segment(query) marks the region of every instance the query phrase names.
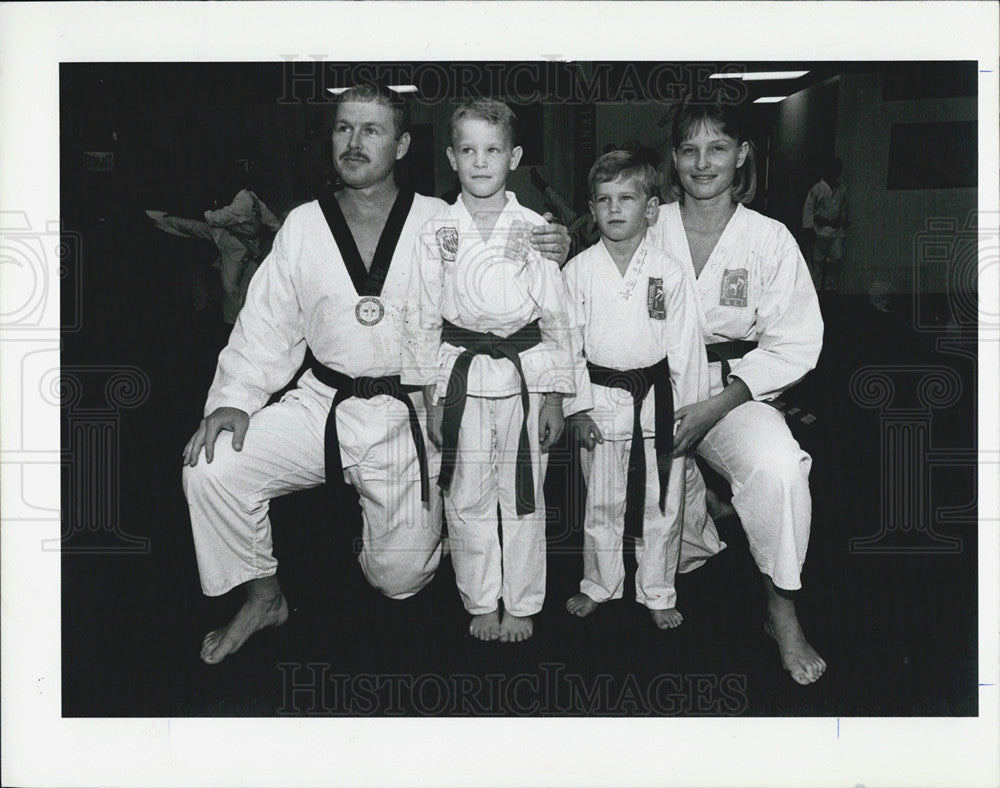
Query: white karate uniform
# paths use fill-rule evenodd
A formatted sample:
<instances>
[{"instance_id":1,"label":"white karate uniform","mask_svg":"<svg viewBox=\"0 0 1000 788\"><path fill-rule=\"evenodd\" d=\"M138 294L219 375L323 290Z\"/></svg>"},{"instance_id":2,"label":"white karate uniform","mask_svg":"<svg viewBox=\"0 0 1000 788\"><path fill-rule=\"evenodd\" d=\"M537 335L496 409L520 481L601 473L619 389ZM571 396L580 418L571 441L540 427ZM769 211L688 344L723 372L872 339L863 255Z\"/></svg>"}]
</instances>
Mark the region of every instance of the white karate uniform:
<instances>
[{"instance_id":1,"label":"white karate uniform","mask_svg":"<svg viewBox=\"0 0 1000 788\"><path fill-rule=\"evenodd\" d=\"M808 268L791 233L781 224L739 204L697 280L677 202L660 208L658 221L649 232L653 240L684 263L696 289L699 315L705 343L733 340L759 341L759 346L740 359L731 360L731 375L745 382L754 400L732 410L705 435L696 451L732 485L734 507L747 534L750 550L761 572L770 576L776 586L790 591L801 587L800 573L808 544L812 506L807 480L812 461L793 438L782 415L766 403L800 380L817 362L822 343L823 323ZM704 483L698 471L689 472L681 571L694 569L723 547L706 510ZM718 361L710 364L711 395L719 393L725 386Z\"/></svg>"},{"instance_id":2,"label":"white karate uniform","mask_svg":"<svg viewBox=\"0 0 1000 788\"><path fill-rule=\"evenodd\" d=\"M266 227L276 232L282 224L254 192L244 189L236 194L231 204L217 210L204 211L205 222L170 216L158 216L153 219L159 228L174 235L203 238L214 242L220 252L213 266L219 270L224 293L223 300L223 315L227 323L234 323L244 303L249 284L261 261L262 256L261 241L262 228ZM195 282L196 293L205 287L203 273Z\"/></svg>"},{"instance_id":3,"label":"white karate uniform","mask_svg":"<svg viewBox=\"0 0 1000 788\"><path fill-rule=\"evenodd\" d=\"M441 200L416 195L398 242L378 301L385 313L372 325L373 300L359 298L318 202L309 203L292 210L275 240L273 249L254 277L243 309L221 356L205 408L206 415L223 406L238 408L252 415L242 452L232 450L230 434L224 432L216 442L214 461L184 468L184 487L189 502L202 587L206 595L219 595L244 582L276 573L268 509L270 499L293 491L313 487L325 481L324 430L335 390L319 382L311 371L304 372L297 387L272 406L264 407L271 393L285 385L302 363L307 345L321 364L352 377L400 374L404 306L410 278L413 246L419 229L445 205ZM358 488L363 512L361 566L370 583L388 596L399 599L413 595L431 580L440 560L440 497L432 488L429 505L420 502L419 468L405 405L386 394L367 399L351 398L339 404L336 414L342 465L357 467L363 484ZM440 456L424 434L431 481L436 474ZM425 430L422 396L410 394ZM353 528L330 511L331 526Z\"/></svg>"},{"instance_id":4,"label":"white karate uniform","mask_svg":"<svg viewBox=\"0 0 1000 788\"><path fill-rule=\"evenodd\" d=\"M632 370L651 366L667 356L675 408L702 400L708 396L708 373L693 287L680 262L646 241L639 245L623 277L602 240L570 261L563 271L574 329L574 351L596 365L619 370ZM598 603L622 597L624 581L623 542L627 477L634 419L633 396L622 389L593 384L593 409L589 412L605 439L590 451L580 448L587 493L584 528L584 576L579 589ZM655 391L650 389L640 411L646 461L646 487L642 539L637 545L636 601L652 609L669 609L677 606L674 579L678 563L684 506L685 465L694 461L682 457L672 461L664 513L659 506L659 482L655 445ZM569 413L579 409L572 398L564 401Z\"/></svg>"},{"instance_id":5,"label":"white karate uniform","mask_svg":"<svg viewBox=\"0 0 1000 788\"><path fill-rule=\"evenodd\" d=\"M837 227L815 222L816 216L828 222L839 219L844 223L848 217L848 207L846 189L841 181L834 189L824 179L820 179L809 191L803 206L802 225L803 229L814 229L816 236L812 244L810 259L815 288L819 289L823 283L823 277L825 272L827 289L836 290L839 283L840 266L843 256L843 240L846 234L843 224Z\"/></svg>"},{"instance_id":6,"label":"white karate uniform","mask_svg":"<svg viewBox=\"0 0 1000 788\"><path fill-rule=\"evenodd\" d=\"M416 270L412 280L403 383L436 386L437 400L445 396L451 370L462 349L441 340L442 320L465 329L507 337L537 318L543 342L519 354L531 402L527 426L534 483L535 512L517 516L514 483L518 441L522 416L519 376L510 360L476 355L469 368L466 406L459 435L455 473L445 503L449 532L449 545L460 595L467 610L474 615L495 611L502 597L506 610L519 617L540 611L545 589L545 514L543 484L547 456L539 452L538 430L541 393L550 392L574 393L584 372L573 365L562 277L557 264L543 257L529 245L531 227L545 222L538 214L519 205L513 193L507 192L507 201L488 240L484 241L461 197L425 227L415 247ZM581 406L589 407L589 380L580 394ZM503 537L502 556L496 521L499 504Z\"/></svg>"}]
</instances>

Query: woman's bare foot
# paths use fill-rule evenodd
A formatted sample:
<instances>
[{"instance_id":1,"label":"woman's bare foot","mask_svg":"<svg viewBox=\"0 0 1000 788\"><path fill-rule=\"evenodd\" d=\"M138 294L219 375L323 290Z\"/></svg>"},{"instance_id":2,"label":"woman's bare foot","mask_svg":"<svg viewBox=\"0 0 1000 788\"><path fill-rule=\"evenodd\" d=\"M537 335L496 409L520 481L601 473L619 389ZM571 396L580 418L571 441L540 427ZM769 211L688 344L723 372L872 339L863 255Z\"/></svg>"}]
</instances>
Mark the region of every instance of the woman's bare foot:
<instances>
[{"instance_id":1,"label":"woman's bare foot","mask_svg":"<svg viewBox=\"0 0 1000 788\"><path fill-rule=\"evenodd\" d=\"M529 639L533 634L533 620L531 616L518 617L511 614L505 609L500 627L500 640L503 642L520 642Z\"/></svg>"},{"instance_id":2,"label":"woman's bare foot","mask_svg":"<svg viewBox=\"0 0 1000 788\"><path fill-rule=\"evenodd\" d=\"M282 625L288 619L288 608L276 578L272 576L249 581L244 584L247 594L246 601L230 622L223 627L210 632L204 637L200 657L207 664L216 664L239 649L251 635L263 628Z\"/></svg>"},{"instance_id":3,"label":"woman's bare foot","mask_svg":"<svg viewBox=\"0 0 1000 788\"><path fill-rule=\"evenodd\" d=\"M586 594L581 592L568 599L565 607L570 613L579 617L585 617L594 611L599 603Z\"/></svg>"},{"instance_id":4,"label":"woman's bare foot","mask_svg":"<svg viewBox=\"0 0 1000 788\"><path fill-rule=\"evenodd\" d=\"M767 618L764 629L767 634L777 641L783 665L797 683L804 685L811 684L821 677L826 668L826 663L807 641L798 621L794 601L788 593L776 588L770 578L765 575L764 580L767 597Z\"/></svg>"},{"instance_id":5,"label":"woman's bare foot","mask_svg":"<svg viewBox=\"0 0 1000 788\"><path fill-rule=\"evenodd\" d=\"M469 627L469 632L478 639L485 641L490 641L497 640L501 633L498 609L485 614L473 615Z\"/></svg>"},{"instance_id":6,"label":"woman's bare foot","mask_svg":"<svg viewBox=\"0 0 1000 788\"><path fill-rule=\"evenodd\" d=\"M650 612L653 623L660 629L670 629L678 627L683 622L683 615L675 608L669 609L651 609Z\"/></svg>"}]
</instances>

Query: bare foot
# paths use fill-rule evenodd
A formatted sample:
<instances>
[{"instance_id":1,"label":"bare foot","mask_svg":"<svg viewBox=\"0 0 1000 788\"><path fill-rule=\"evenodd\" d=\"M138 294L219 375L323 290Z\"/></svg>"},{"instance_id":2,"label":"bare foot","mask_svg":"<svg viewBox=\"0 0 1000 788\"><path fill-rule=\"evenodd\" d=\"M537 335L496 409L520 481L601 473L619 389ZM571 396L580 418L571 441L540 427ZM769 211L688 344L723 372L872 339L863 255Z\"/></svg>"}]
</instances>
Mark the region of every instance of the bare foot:
<instances>
[{"instance_id":1,"label":"bare foot","mask_svg":"<svg viewBox=\"0 0 1000 788\"><path fill-rule=\"evenodd\" d=\"M670 629L678 627L683 622L683 615L675 608L669 609L651 609L650 612L653 623L660 629Z\"/></svg>"},{"instance_id":2,"label":"bare foot","mask_svg":"<svg viewBox=\"0 0 1000 788\"><path fill-rule=\"evenodd\" d=\"M478 639L485 641L490 641L497 640L500 636L500 625L498 609L485 614L473 615L469 627L469 632Z\"/></svg>"},{"instance_id":3,"label":"bare foot","mask_svg":"<svg viewBox=\"0 0 1000 788\"><path fill-rule=\"evenodd\" d=\"M274 576L250 581L244 584L247 592L247 599L241 608L226 626L210 632L204 637L200 657L207 664L217 664L227 656L237 651L252 634L264 628L282 625L288 619L288 607L276 579Z\"/></svg>"},{"instance_id":4,"label":"bare foot","mask_svg":"<svg viewBox=\"0 0 1000 788\"><path fill-rule=\"evenodd\" d=\"M511 614L505 609L500 627L500 640L503 642L520 642L529 639L533 634L533 620L531 616L518 617Z\"/></svg>"},{"instance_id":5,"label":"bare foot","mask_svg":"<svg viewBox=\"0 0 1000 788\"><path fill-rule=\"evenodd\" d=\"M804 685L811 684L820 678L826 668L826 663L811 646L806 639L797 618L794 602L787 593L775 588L770 578L764 576L767 597L768 615L764 626L765 632L777 641L783 665L797 683Z\"/></svg>"},{"instance_id":6,"label":"bare foot","mask_svg":"<svg viewBox=\"0 0 1000 788\"><path fill-rule=\"evenodd\" d=\"M594 611L599 603L586 594L581 592L567 600L566 609L572 614L582 618Z\"/></svg>"}]
</instances>

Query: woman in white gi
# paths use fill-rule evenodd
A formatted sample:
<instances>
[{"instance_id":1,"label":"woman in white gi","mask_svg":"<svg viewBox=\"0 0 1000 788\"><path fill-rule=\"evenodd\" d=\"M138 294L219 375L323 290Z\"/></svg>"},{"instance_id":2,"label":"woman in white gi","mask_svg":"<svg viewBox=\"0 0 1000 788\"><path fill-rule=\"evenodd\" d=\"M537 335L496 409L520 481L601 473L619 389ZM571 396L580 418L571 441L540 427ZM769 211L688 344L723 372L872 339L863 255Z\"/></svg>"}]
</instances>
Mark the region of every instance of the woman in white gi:
<instances>
[{"instance_id":1,"label":"woman in white gi","mask_svg":"<svg viewBox=\"0 0 1000 788\"><path fill-rule=\"evenodd\" d=\"M792 437L781 413L765 403L797 382L815 366L821 348L823 325L810 273L792 234L781 224L745 207L752 200L756 185L754 153L732 106L713 105L682 105L675 114L671 136L671 152L666 161L667 187L677 201L661 207L651 234L654 241L686 264L694 280L703 333L710 363L711 391L708 399L676 410L675 456L694 449L732 485L734 507L747 534L750 550L763 576L767 605L766 631L777 640L784 666L800 685L819 679L827 666L805 638L798 621L792 592L801 587L800 574L808 543L811 515L808 481L811 459ZM682 571L693 569L723 547L706 512L704 483L698 475L689 480Z\"/></svg>"}]
</instances>

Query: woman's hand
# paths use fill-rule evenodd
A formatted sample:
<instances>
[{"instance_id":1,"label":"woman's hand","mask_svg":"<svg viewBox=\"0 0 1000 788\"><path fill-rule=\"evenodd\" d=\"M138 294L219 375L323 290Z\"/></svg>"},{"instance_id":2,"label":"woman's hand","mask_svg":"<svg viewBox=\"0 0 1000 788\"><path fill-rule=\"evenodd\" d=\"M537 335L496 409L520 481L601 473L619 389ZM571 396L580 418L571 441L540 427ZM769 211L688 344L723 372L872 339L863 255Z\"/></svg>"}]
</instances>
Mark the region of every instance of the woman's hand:
<instances>
[{"instance_id":1,"label":"woman's hand","mask_svg":"<svg viewBox=\"0 0 1000 788\"><path fill-rule=\"evenodd\" d=\"M700 402L678 408L674 415L675 424L673 457L679 457L692 450L711 428L736 407L753 399L749 389L742 380L734 376L724 390L716 395Z\"/></svg>"}]
</instances>

